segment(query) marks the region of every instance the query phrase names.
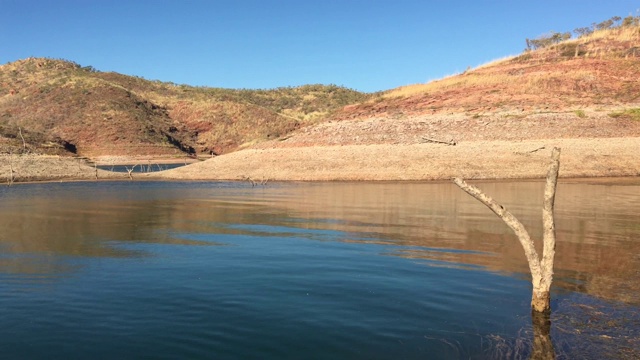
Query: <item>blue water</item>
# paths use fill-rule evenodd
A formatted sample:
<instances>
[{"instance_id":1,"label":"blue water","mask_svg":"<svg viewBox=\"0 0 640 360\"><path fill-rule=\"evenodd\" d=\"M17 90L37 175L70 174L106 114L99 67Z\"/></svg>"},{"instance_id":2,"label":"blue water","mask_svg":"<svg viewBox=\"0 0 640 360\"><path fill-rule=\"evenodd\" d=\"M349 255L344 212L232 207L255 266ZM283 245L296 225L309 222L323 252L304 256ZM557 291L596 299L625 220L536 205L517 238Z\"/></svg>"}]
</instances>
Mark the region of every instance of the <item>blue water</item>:
<instances>
[{"instance_id":1,"label":"blue water","mask_svg":"<svg viewBox=\"0 0 640 360\"><path fill-rule=\"evenodd\" d=\"M496 358L496 342L514 344L532 327L529 313L530 285L524 261L518 243L487 213L448 184L279 184L253 188L241 183L91 182L17 185L0 189L0 354L7 358L199 358L242 359L246 358L387 359L477 359ZM559 287L554 290L554 305L576 296L616 304L634 313L636 288L631 284L625 298L601 298L585 289L595 280L578 263L575 270L562 265L557 271ZM625 212L611 215L614 225L601 227L595 235L615 231L623 244L637 250L637 228ZM591 216L589 204L577 205L567 184L564 217L584 219ZM515 194L540 192L539 183L488 184L489 190ZM538 216L533 200L513 205L522 217ZM625 267L606 275L627 277L620 271L639 271L633 256ZM566 234L558 248L574 247L575 237ZM622 199L638 187L621 187L614 190ZM572 222L559 225L559 235L577 226ZM524 346L517 355L526 357L531 347Z\"/></svg>"}]
</instances>

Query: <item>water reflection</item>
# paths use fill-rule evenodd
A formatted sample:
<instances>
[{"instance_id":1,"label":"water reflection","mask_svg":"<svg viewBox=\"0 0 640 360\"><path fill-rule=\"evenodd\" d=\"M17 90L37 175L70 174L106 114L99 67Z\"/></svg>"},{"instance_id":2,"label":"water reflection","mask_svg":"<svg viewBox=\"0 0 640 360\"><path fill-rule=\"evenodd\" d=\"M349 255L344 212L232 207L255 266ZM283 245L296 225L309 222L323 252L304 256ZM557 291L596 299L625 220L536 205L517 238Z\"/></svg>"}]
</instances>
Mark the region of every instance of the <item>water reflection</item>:
<instances>
[{"instance_id":1,"label":"water reflection","mask_svg":"<svg viewBox=\"0 0 640 360\"><path fill-rule=\"evenodd\" d=\"M198 237L193 234L248 234L262 236L305 236L319 240L397 245L384 254L463 267L479 267L528 279L528 267L519 243L507 227L489 211L450 183L372 183L274 184L265 188L246 188L246 184L186 183L122 183L21 185L0 192L0 246L4 254L25 255L0 257L0 268L6 272L35 273L73 272L73 268L58 261L60 256L105 257L124 257L147 256L143 248L126 245L148 243L194 245L221 245L213 236ZM637 215L640 211L640 184L615 185L565 182L559 185L556 203L557 237L555 288L587 293L598 297L640 304L640 283L628 280L638 277L640 269L640 222ZM479 184L520 219L536 240L541 237L540 207L543 182L488 182Z\"/></svg>"},{"instance_id":2,"label":"water reflection","mask_svg":"<svg viewBox=\"0 0 640 360\"><path fill-rule=\"evenodd\" d=\"M551 337L551 327L550 312L539 313L541 312L532 311L533 344L533 347L530 359L535 360L552 360L556 358L554 346Z\"/></svg>"},{"instance_id":3,"label":"water reflection","mask_svg":"<svg viewBox=\"0 0 640 360\"><path fill-rule=\"evenodd\" d=\"M528 277L527 263L517 239L505 225L487 209L450 184L355 184L340 184L305 185L285 197L276 191L260 196L263 202L266 198L275 206L285 209L290 217L306 219L307 227L345 231L354 238L343 241L371 241L400 245L392 254L417 259L424 259L479 266L496 272ZM599 297L640 304L640 283L628 280L638 276L640 272L640 222L637 215L640 211L640 183L628 182L620 185L582 183L560 183L556 203L556 223L558 238L556 254L555 283L558 288L588 293ZM541 217L542 182L498 182L479 185L502 203L524 223L534 239L540 239L542 234ZM339 219L339 222L326 222L321 219Z\"/></svg>"},{"instance_id":4,"label":"water reflection","mask_svg":"<svg viewBox=\"0 0 640 360\"><path fill-rule=\"evenodd\" d=\"M0 285L8 295L3 300L6 347L18 348L25 337L44 348L73 341L85 344L84 354L95 354L96 345L112 352L114 342L130 346L110 357L129 357L155 349L159 354L210 355L216 352L257 357L272 348L274 354L286 355L295 342L302 358L311 347L332 358L398 357L461 358L547 357L554 352L576 354L573 346L614 334L599 328L585 338L595 314L602 313L597 323L607 324L617 316L637 322L637 308L629 305L622 313L600 298L638 304L639 238L640 184L560 183L556 204L558 236L553 325L555 345L551 343L548 319L528 318L528 267L517 239L496 216L450 183L334 183L270 184L266 188L226 183L101 182L68 184L34 184L0 188ZM500 182L479 184L519 217L537 239L541 236L540 205L542 182ZM610 327L631 333L627 347L639 349L637 329L620 322ZM143 333L133 341L123 341L118 335ZM77 324L89 324L89 333ZM564 328L575 331L558 335ZM592 304L596 296L603 305ZM107 334L103 342L97 334Z\"/></svg>"}]
</instances>

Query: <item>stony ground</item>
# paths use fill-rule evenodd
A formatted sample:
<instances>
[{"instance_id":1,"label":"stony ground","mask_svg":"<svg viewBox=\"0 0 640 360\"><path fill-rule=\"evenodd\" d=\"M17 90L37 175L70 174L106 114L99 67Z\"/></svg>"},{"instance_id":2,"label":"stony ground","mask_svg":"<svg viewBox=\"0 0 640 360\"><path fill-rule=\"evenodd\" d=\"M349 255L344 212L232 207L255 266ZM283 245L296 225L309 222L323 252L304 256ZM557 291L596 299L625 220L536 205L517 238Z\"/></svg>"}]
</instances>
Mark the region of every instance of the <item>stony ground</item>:
<instances>
[{"instance_id":1,"label":"stony ground","mask_svg":"<svg viewBox=\"0 0 640 360\"><path fill-rule=\"evenodd\" d=\"M448 115L427 115L392 118L373 118L329 122L303 128L281 139L259 143L245 149L165 172L139 175L138 178L252 180L256 181L293 180L309 181L356 180L438 180L459 176L470 179L527 178L544 178L551 149L555 146L562 147L560 176L565 177L591 177L640 176L640 121L608 117L609 111L593 110L579 116L573 112L557 113L500 113L478 116L460 114ZM0 157L0 182L8 183L13 168L13 182L47 180L80 179L95 180L96 172L94 168L81 160L51 156L14 155ZM148 160L132 158L105 158L100 163L138 164ZM127 179L127 174L98 171L98 179Z\"/></svg>"},{"instance_id":2,"label":"stony ground","mask_svg":"<svg viewBox=\"0 0 640 360\"><path fill-rule=\"evenodd\" d=\"M504 140L516 141L538 139L636 137L640 136L640 121L612 118L609 114L616 110L582 111L579 116L571 111L560 113L539 113L509 112L480 115L455 114L449 115L427 115L400 117L374 117L361 120L326 122L313 127L303 128L284 140L264 143L262 147L287 147L325 145L414 144L425 142L425 138L446 141L453 140L457 142Z\"/></svg>"},{"instance_id":3,"label":"stony ground","mask_svg":"<svg viewBox=\"0 0 640 360\"><path fill-rule=\"evenodd\" d=\"M154 175L174 179L253 179L257 181L267 180L421 180L448 179L454 176L477 179L514 178L538 178L544 176L551 148L557 146L562 148L561 177L640 176L640 121L615 119L602 112L593 111L581 117L573 113L537 114L495 114L477 117L462 115L426 115L394 119L388 118L374 118L350 121L334 121L302 129L285 138L258 144L244 150L221 156L200 163Z\"/></svg>"}]
</instances>

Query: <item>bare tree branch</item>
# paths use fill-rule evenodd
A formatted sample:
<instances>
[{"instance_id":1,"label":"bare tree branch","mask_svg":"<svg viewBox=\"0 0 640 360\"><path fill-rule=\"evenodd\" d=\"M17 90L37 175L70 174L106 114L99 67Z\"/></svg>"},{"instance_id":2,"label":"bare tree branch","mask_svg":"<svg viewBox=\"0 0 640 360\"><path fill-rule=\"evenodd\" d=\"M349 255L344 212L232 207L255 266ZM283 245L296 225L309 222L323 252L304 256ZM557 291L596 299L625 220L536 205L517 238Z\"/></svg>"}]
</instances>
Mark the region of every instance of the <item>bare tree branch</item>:
<instances>
[{"instance_id":1,"label":"bare tree branch","mask_svg":"<svg viewBox=\"0 0 640 360\"><path fill-rule=\"evenodd\" d=\"M454 183L490 209L506 223L516 234L524 250L532 277L532 309L537 312L547 312L550 308L550 297L549 292L552 281L556 242L554 218L554 207L559 169L559 163L560 149L555 147L552 151L551 160L546 179L542 211L543 231L543 256L541 260L535 249L534 242L520 221L502 206L476 187L468 184L460 178L454 178Z\"/></svg>"},{"instance_id":2,"label":"bare tree branch","mask_svg":"<svg viewBox=\"0 0 640 360\"><path fill-rule=\"evenodd\" d=\"M8 186L10 186L13 184L14 180L13 159L13 154L14 153L10 152L10 165L8 181Z\"/></svg>"},{"instance_id":3,"label":"bare tree branch","mask_svg":"<svg viewBox=\"0 0 640 360\"><path fill-rule=\"evenodd\" d=\"M541 265L544 270L543 277L543 288L550 288L552 280L556 241L555 233L554 212L555 197L557 185L557 181L559 170L559 163L560 149L556 147L552 150L551 163L549 167L545 185L543 207L542 211L543 231L543 256Z\"/></svg>"},{"instance_id":4,"label":"bare tree branch","mask_svg":"<svg viewBox=\"0 0 640 360\"><path fill-rule=\"evenodd\" d=\"M489 196L485 194L478 188L472 185L468 184L460 178L454 178L454 183L463 190L486 206L504 221L514 232L517 236L522 246L526 256L532 276L532 281L535 287L540 285L542 277L539 258L532 239L522 223L513 215Z\"/></svg>"},{"instance_id":5,"label":"bare tree branch","mask_svg":"<svg viewBox=\"0 0 640 360\"><path fill-rule=\"evenodd\" d=\"M134 165L132 165L134 166L130 168L125 166L126 171L127 169L128 175L130 180L133 180L132 176L132 172L133 172L136 166L139 166L136 164Z\"/></svg>"},{"instance_id":6,"label":"bare tree branch","mask_svg":"<svg viewBox=\"0 0 640 360\"><path fill-rule=\"evenodd\" d=\"M27 149L26 143L24 138L20 127L18 127L19 131L19 134L22 140L23 144L23 149L26 154L26 147Z\"/></svg>"},{"instance_id":7,"label":"bare tree branch","mask_svg":"<svg viewBox=\"0 0 640 360\"><path fill-rule=\"evenodd\" d=\"M422 137L423 142L430 143L444 144L445 145L453 146L457 145L457 142L453 139L446 141Z\"/></svg>"}]
</instances>

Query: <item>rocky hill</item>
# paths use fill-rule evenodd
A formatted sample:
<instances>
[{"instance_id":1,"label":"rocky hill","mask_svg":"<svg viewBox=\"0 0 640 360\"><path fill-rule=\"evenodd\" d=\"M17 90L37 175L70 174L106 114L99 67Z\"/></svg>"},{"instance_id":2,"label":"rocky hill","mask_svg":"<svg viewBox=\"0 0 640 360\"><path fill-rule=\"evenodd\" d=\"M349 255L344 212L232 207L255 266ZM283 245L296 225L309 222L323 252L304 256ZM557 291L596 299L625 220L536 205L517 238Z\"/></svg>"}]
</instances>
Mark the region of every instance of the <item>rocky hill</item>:
<instances>
[{"instance_id":1,"label":"rocky hill","mask_svg":"<svg viewBox=\"0 0 640 360\"><path fill-rule=\"evenodd\" d=\"M87 157L110 156L148 156L163 157L226 153L248 144L281 137L304 124L313 123L329 113L346 105L366 100L370 95L337 86L310 85L294 88L282 88L270 90L239 90L195 87L146 80L141 78L97 71L68 61L39 58L29 58L0 66L0 153L34 152L47 154L78 155Z\"/></svg>"},{"instance_id":2,"label":"rocky hill","mask_svg":"<svg viewBox=\"0 0 640 360\"><path fill-rule=\"evenodd\" d=\"M67 61L48 59L26 59L0 66L0 153L34 153L78 155L94 158L104 156L131 156L164 158L188 154L196 156L223 154L242 149L260 149L360 145L411 145L433 140L454 143L473 141L525 141L541 139L604 138L638 138L640 134L640 30L639 18L629 17L614 25L610 19L589 30L582 29L578 38L556 33L527 41L528 48L522 54L495 61L437 81L407 86L375 94L366 94L336 86L311 85L267 90L238 90L187 86L98 71Z\"/></svg>"},{"instance_id":3,"label":"rocky hill","mask_svg":"<svg viewBox=\"0 0 640 360\"><path fill-rule=\"evenodd\" d=\"M381 97L353 106L349 106L332 117L337 120L365 118L375 116L399 117L409 115L442 114L463 114L478 118L489 113L508 113L559 112L620 107L633 107L640 104L640 84L637 80L640 73L640 27L635 24L591 32L580 37L557 42L541 48L525 50L522 54L501 59L461 73L424 84L409 85L388 91Z\"/></svg>"},{"instance_id":4,"label":"rocky hill","mask_svg":"<svg viewBox=\"0 0 640 360\"><path fill-rule=\"evenodd\" d=\"M348 105L328 116L324 122L301 128L276 141L261 142L241 151L182 168L171 170L158 176L175 179L191 179L310 180L434 180L460 176L468 179L533 178L544 176L549 152L554 147L562 147L561 177L640 176L640 28L637 17L619 26L598 28L572 40L563 34L533 40L534 46L519 55L503 59L433 82L408 86L388 91L361 103Z\"/></svg>"}]
</instances>

